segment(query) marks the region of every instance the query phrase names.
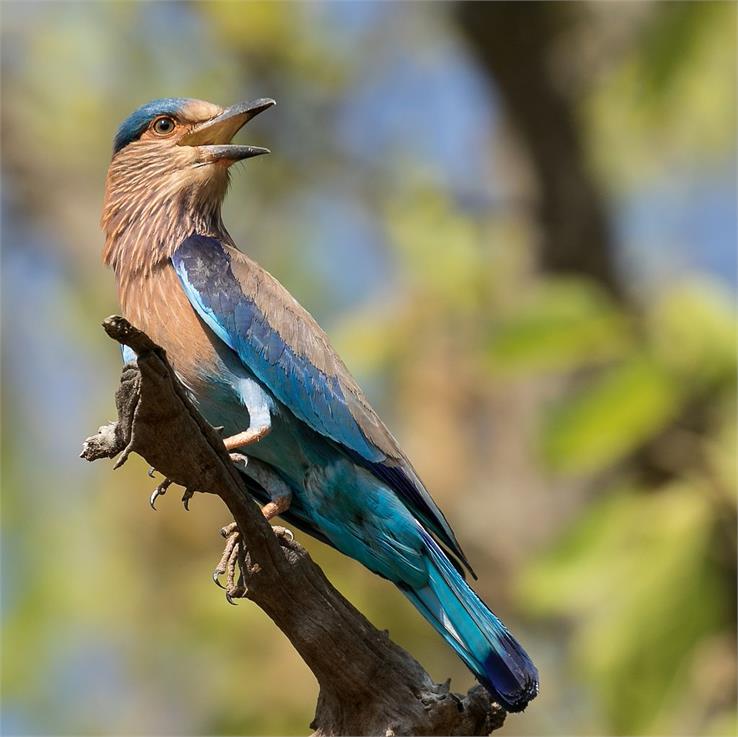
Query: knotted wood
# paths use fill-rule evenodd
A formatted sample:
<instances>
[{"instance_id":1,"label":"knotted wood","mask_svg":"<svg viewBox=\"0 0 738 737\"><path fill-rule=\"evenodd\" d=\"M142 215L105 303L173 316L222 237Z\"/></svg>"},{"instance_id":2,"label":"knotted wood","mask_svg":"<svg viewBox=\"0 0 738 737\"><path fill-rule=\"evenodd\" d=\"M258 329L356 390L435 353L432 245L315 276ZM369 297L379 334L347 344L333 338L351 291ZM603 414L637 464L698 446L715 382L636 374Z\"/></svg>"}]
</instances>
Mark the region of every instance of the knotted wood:
<instances>
[{"instance_id":1,"label":"knotted wood","mask_svg":"<svg viewBox=\"0 0 738 737\"><path fill-rule=\"evenodd\" d=\"M223 444L218 432L201 417L166 359L165 351L123 318L114 316L102 323L109 336L136 351L138 364L124 367L116 397L118 420L105 425L85 441L81 456L89 461L121 455L116 468L134 451L167 478L185 488L187 494L197 491L218 494L236 520L247 550L244 572L247 597L263 609L284 633L316 677L320 688L315 716L310 726L319 735L486 735L502 725L506 713L479 684L464 695L451 693L448 684L437 684L411 655L390 640L388 633L377 629L331 585L323 572L297 542L277 537L248 493Z\"/></svg>"}]
</instances>

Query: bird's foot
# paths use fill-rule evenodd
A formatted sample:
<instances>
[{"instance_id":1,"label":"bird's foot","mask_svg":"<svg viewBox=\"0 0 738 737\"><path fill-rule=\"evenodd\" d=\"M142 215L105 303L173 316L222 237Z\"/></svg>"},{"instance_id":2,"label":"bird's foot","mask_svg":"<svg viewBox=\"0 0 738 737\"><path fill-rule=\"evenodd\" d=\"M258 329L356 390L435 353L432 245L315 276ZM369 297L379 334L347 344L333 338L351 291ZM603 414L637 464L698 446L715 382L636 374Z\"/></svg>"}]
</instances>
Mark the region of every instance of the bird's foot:
<instances>
[{"instance_id":1,"label":"bird's foot","mask_svg":"<svg viewBox=\"0 0 738 737\"><path fill-rule=\"evenodd\" d=\"M246 564L244 547L241 542L241 536L236 521L220 529L220 535L226 539L225 547L221 558L212 575L213 580L219 587L223 588L228 602L235 605L234 599L245 597L247 592L245 570ZM293 534L289 529L275 525L272 528L276 536L290 542L295 539ZM224 575L226 576L226 586L222 584L219 578Z\"/></svg>"},{"instance_id":2,"label":"bird's foot","mask_svg":"<svg viewBox=\"0 0 738 737\"><path fill-rule=\"evenodd\" d=\"M166 478L154 489L149 499L149 502L152 509L156 510L156 502L159 497L165 495L167 490L173 483L170 479ZM194 494L194 490L190 489L186 489L181 499L186 510L189 511L189 501ZM153 466L148 473L149 477L153 477Z\"/></svg>"},{"instance_id":3,"label":"bird's foot","mask_svg":"<svg viewBox=\"0 0 738 737\"><path fill-rule=\"evenodd\" d=\"M289 509L291 501L291 494L287 494L287 495L273 496L273 500L263 506L261 510L266 519L270 520L274 517L278 516Z\"/></svg>"},{"instance_id":4,"label":"bird's foot","mask_svg":"<svg viewBox=\"0 0 738 737\"><path fill-rule=\"evenodd\" d=\"M245 556L237 523L234 522L221 529L221 535L226 539L226 543L223 554L213 573L213 581L220 587L225 589L226 600L231 604L235 604L234 599L244 597L247 591L244 574ZM220 581L220 576L226 574L226 583L225 587ZM236 581L237 567L239 575Z\"/></svg>"}]
</instances>

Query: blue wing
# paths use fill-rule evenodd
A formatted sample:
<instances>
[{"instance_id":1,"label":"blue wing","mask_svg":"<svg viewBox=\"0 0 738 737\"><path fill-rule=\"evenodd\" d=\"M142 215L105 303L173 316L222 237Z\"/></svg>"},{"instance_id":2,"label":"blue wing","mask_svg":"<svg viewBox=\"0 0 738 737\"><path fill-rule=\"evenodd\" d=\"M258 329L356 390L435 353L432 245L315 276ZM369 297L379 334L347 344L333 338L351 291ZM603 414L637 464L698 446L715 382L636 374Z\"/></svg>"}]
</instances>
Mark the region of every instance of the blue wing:
<instances>
[{"instance_id":1,"label":"blue wing","mask_svg":"<svg viewBox=\"0 0 738 737\"><path fill-rule=\"evenodd\" d=\"M189 300L201 318L275 396L291 412L315 431L337 443L350 456L373 473L397 493L409 510L431 530L457 556L469 566L447 521L420 481L394 439L374 411L315 321L276 280L238 250L211 237L193 235L184 241L171 257L173 265Z\"/></svg>"}]
</instances>

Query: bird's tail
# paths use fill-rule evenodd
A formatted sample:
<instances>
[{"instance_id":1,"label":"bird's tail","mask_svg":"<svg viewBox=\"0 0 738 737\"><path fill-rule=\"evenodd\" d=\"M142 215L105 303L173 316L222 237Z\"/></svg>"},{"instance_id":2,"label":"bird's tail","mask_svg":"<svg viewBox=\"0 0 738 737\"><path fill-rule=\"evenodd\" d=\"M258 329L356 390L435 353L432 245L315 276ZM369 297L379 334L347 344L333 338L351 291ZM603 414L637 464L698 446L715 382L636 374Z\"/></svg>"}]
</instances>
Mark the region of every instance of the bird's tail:
<instances>
[{"instance_id":1,"label":"bird's tail","mask_svg":"<svg viewBox=\"0 0 738 737\"><path fill-rule=\"evenodd\" d=\"M428 586L415 590L400 585L402 591L458 654L478 679L507 711L515 712L523 710L538 693L538 672L526 653L501 622L466 583L434 540L423 530L423 536L427 551L426 560L428 575Z\"/></svg>"}]
</instances>

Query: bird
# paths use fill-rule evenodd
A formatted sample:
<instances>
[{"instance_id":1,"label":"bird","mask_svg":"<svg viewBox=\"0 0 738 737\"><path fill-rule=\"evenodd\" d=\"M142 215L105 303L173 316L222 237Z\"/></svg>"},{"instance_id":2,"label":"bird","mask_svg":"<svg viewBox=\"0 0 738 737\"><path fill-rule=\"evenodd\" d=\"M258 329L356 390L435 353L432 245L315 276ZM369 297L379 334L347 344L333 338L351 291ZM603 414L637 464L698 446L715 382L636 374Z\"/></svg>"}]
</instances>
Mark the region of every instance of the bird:
<instances>
[{"instance_id":1,"label":"bird","mask_svg":"<svg viewBox=\"0 0 738 737\"><path fill-rule=\"evenodd\" d=\"M272 275L239 250L223 224L221 213L232 164L271 152L261 147L232 143L237 131L276 102L268 97L225 107L192 98L162 98L140 106L118 127L106 179L101 225L105 237L103 260L113 271L123 315L165 349L167 357L197 407L209 423L221 429L223 442L267 520L276 517L329 545L396 585L461 659L495 700L510 712L522 711L540 690L538 672L525 650L466 581L466 572L476 577L448 522L395 439L373 408L316 321ZM231 538L215 577L234 561L235 522L223 532ZM124 348L124 361L136 361L132 350Z\"/></svg>"}]
</instances>

